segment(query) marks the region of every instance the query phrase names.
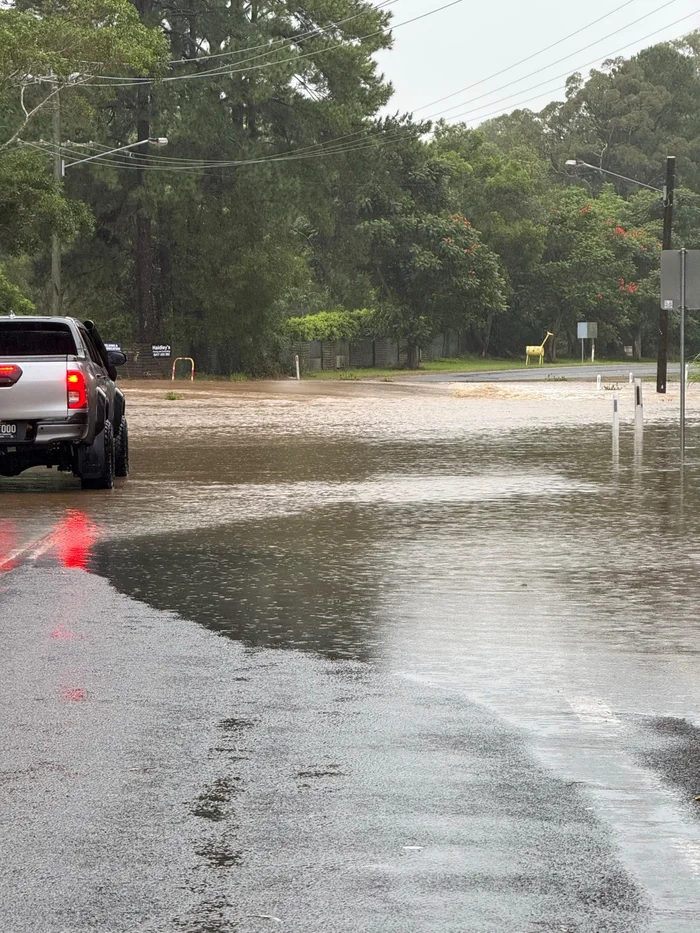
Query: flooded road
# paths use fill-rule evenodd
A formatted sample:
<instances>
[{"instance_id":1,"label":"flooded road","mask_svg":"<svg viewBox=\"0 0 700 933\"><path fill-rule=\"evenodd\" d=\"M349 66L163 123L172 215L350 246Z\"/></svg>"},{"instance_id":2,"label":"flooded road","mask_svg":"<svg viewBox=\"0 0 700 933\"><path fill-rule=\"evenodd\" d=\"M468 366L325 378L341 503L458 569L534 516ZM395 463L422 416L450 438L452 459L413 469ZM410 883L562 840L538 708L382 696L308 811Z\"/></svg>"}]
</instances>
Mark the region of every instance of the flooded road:
<instances>
[{"instance_id":1,"label":"flooded road","mask_svg":"<svg viewBox=\"0 0 700 933\"><path fill-rule=\"evenodd\" d=\"M634 444L628 386L620 386L623 424L619 453L610 443L611 394L575 384L511 387L285 384L180 389L184 398L167 402L165 386L129 388L133 476L111 494L81 492L72 478L37 470L0 483L0 604L3 639L0 733L1 913L5 933L154 933L288 930L294 933L620 931L695 933L700 915L700 650L697 518L700 501L700 394L691 386L688 456L679 469L675 398L648 396L644 445Z\"/></svg>"}]
</instances>

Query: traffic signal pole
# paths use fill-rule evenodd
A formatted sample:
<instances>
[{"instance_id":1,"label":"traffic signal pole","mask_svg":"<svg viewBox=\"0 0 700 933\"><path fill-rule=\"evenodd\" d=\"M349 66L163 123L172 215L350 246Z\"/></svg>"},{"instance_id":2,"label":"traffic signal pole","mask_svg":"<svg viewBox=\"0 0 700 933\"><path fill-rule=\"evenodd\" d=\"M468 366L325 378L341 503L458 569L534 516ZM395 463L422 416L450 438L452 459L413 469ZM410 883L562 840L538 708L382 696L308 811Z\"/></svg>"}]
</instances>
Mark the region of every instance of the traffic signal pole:
<instances>
[{"instance_id":1,"label":"traffic signal pole","mask_svg":"<svg viewBox=\"0 0 700 933\"><path fill-rule=\"evenodd\" d=\"M676 160L675 156L668 156L666 163L666 182L664 190L664 220L662 250L672 250L672 238L675 186ZM668 346L668 310L660 309L659 325L657 367L657 393L665 394L667 382Z\"/></svg>"}]
</instances>

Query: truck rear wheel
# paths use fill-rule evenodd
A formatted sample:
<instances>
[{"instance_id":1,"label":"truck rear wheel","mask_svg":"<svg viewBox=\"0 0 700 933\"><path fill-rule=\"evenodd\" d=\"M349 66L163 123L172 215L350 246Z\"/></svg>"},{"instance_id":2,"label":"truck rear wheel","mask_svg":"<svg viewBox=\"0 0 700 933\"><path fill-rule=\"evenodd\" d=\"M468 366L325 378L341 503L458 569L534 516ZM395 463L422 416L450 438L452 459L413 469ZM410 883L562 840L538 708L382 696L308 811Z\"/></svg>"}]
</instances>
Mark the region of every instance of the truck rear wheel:
<instances>
[{"instance_id":1,"label":"truck rear wheel","mask_svg":"<svg viewBox=\"0 0 700 933\"><path fill-rule=\"evenodd\" d=\"M129 453L128 426L126 418L123 416L115 440L115 476L120 477L127 477L129 474Z\"/></svg>"},{"instance_id":2,"label":"truck rear wheel","mask_svg":"<svg viewBox=\"0 0 700 933\"><path fill-rule=\"evenodd\" d=\"M102 434L101 443L102 448L101 463L101 472L99 476L91 478L81 477L81 484L83 489L112 489L114 485L115 469L115 448L113 428L111 422L106 421Z\"/></svg>"}]
</instances>

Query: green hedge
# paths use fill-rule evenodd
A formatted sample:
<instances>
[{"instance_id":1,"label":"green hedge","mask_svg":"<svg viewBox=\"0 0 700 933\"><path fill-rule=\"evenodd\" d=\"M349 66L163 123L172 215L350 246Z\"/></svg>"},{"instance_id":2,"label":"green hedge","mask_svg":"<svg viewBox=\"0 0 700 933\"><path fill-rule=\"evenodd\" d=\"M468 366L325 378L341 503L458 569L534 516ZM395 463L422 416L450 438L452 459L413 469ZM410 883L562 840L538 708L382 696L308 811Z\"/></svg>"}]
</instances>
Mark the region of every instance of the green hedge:
<instances>
[{"instance_id":1,"label":"green hedge","mask_svg":"<svg viewBox=\"0 0 700 933\"><path fill-rule=\"evenodd\" d=\"M365 336L372 336L376 330L375 323L375 313L372 308L352 311L341 310L322 312L301 317L289 318L285 324L287 336L293 341L322 341L353 340Z\"/></svg>"}]
</instances>

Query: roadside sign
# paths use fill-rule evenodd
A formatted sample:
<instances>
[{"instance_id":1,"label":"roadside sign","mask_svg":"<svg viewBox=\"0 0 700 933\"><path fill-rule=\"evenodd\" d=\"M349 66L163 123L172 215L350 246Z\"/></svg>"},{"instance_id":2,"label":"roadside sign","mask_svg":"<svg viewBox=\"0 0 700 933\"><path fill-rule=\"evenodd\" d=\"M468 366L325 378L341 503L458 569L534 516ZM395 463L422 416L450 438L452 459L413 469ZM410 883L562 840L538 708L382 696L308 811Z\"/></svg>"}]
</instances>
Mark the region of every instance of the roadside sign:
<instances>
[{"instance_id":1,"label":"roadside sign","mask_svg":"<svg viewBox=\"0 0 700 933\"><path fill-rule=\"evenodd\" d=\"M171 345L152 345L152 354L153 358L171 358Z\"/></svg>"},{"instance_id":2,"label":"roadside sign","mask_svg":"<svg viewBox=\"0 0 700 933\"><path fill-rule=\"evenodd\" d=\"M680 338L679 342L680 358L680 452L683 459L685 446L685 421L687 369L686 365L685 334L686 311L700 311L700 250L666 250L662 251L661 272L661 305L663 310L680 309Z\"/></svg>"},{"instance_id":3,"label":"roadside sign","mask_svg":"<svg viewBox=\"0 0 700 933\"><path fill-rule=\"evenodd\" d=\"M663 310L679 310L681 306L682 294L681 271L681 250L664 250L661 257L661 306ZM685 250L685 258L686 279L685 284L685 309L695 311L700 310L700 250Z\"/></svg>"},{"instance_id":4,"label":"roadside sign","mask_svg":"<svg viewBox=\"0 0 700 933\"><path fill-rule=\"evenodd\" d=\"M122 348L121 344L117 343L105 343L105 349L108 351L117 351L122 352Z\"/></svg>"},{"instance_id":5,"label":"roadside sign","mask_svg":"<svg viewBox=\"0 0 700 933\"><path fill-rule=\"evenodd\" d=\"M577 325L577 333L578 339L584 340L585 339L596 339L598 336L598 324L595 322L579 322Z\"/></svg>"},{"instance_id":6,"label":"roadside sign","mask_svg":"<svg viewBox=\"0 0 700 933\"><path fill-rule=\"evenodd\" d=\"M598 335L598 324L595 322L579 322L577 325L577 335L579 340L581 340L581 356L582 364L584 361L584 355L585 339L591 339L591 363L595 362L595 341Z\"/></svg>"}]
</instances>

